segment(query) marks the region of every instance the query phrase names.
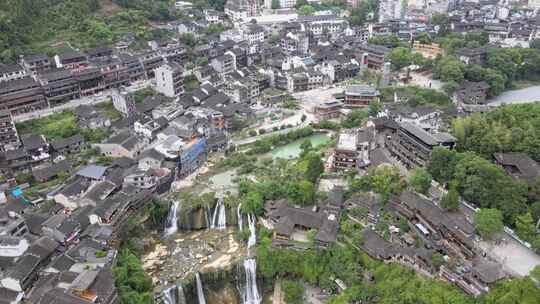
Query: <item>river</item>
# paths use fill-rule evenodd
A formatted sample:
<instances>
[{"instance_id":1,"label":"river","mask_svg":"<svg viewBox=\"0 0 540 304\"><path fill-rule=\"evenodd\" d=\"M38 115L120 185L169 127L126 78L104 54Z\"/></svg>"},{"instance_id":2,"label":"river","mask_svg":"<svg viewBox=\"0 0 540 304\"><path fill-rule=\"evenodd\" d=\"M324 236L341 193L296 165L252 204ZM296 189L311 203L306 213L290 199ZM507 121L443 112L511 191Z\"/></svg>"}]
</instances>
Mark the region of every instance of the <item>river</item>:
<instances>
[{"instance_id":1,"label":"river","mask_svg":"<svg viewBox=\"0 0 540 304\"><path fill-rule=\"evenodd\" d=\"M538 86L532 86L524 89L512 90L504 92L500 95L495 97L488 100L488 104L491 106L499 106L503 104L510 104L529 103L536 102L540 101L540 85Z\"/></svg>"}]
</instances>

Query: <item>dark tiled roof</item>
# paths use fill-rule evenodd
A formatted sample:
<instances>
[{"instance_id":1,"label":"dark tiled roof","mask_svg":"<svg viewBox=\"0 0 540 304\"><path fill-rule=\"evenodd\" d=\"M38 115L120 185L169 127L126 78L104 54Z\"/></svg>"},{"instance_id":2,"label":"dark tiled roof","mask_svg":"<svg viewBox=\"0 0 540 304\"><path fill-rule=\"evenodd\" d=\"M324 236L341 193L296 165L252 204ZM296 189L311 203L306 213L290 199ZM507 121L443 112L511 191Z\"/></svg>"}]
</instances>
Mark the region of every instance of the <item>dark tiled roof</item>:
<instances>
[{"instance_id":1,"label":"dark tiled roof","mask_svg":"<svg viewBox=\"0 0 540 304\"><path fill-rule=\"evenodd\" d=\"M53 149L58 150L65 148L71 145L76 144L82 143L86 140L84 138L81 134L77 134L68 138L58 139L51 142L51 147L52 145Z\"/></svg>"},{"instance_id":2,"label":"dark tiled roof","mask_svg":"<svg viewBox=\"0 0 540 304\"><path fill-rule=\"evenodd\" d=\"M45 139L43 135L29 135L31 136L23 137L22 140L25 149L27 150L31 150L43 147L47 144Z\"/></svg>"},{"instance_id":3,"label":"dark tiled roof","mask_svg":"<svg viewBox=\"0 0 540 304\"><path fill-rule=\"evenodd\" d=\"M64 160L52 165L41 169L32 170L33 176L36 180L47 180L55 176L59 173L64 172L69 172L71 169L71 164L66 160Z\"/></svg>"}]
</instances>

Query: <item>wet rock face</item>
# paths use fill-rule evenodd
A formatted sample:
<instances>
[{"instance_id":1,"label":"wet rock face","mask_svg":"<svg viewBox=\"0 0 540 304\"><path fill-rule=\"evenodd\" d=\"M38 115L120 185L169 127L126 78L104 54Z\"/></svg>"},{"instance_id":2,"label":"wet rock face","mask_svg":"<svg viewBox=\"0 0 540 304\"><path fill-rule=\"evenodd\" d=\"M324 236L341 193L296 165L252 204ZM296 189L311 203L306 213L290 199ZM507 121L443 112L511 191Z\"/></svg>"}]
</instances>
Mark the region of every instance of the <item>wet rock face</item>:
<instances>
[{"instance_id":1,"label":"wet rock face","mask_svg":"<svg viewBox=\"0 0 540 304\"><path fill-rule=\"evenodd\" d=\"M240 304L239 296L237 291L235 287L229 284L220 290L212 291L207 291L207 304Z\"/></svg>"},{"instance_id":2,"label":"wet rock face","mask_svg":"<svg viewBox=\"0 0 540 304\"><path fill-rule=\"evenodd\" d=\"M210 221L212 221L212 217L215 206L210 207L212 208L207 208L203 206L192 208L185 208L179 211L178 220L179 221L178 225L179 229L186 231L198 230L210 228ZM236 211L236 207L226 207L226 223L228 227L236 226L238 221Z\"/></svg>"},{"instance_id":3,"label":"wet rock face","mask_svg":"<svg viewBox=\"0 0 540 304\"><path fill-rule=\"evenodd\" d=\"M241 304L241 297L237 287L238 283L237 281L238 277L236 272L237 266L232 264L230 268L217 270L210 272L204 272L200 274L205 298L207 304ZM184 287L186 302L188 304L198 304L198 297L195 279L194 276L191 276L184 281Z\"/></svg>"}]
</instances>

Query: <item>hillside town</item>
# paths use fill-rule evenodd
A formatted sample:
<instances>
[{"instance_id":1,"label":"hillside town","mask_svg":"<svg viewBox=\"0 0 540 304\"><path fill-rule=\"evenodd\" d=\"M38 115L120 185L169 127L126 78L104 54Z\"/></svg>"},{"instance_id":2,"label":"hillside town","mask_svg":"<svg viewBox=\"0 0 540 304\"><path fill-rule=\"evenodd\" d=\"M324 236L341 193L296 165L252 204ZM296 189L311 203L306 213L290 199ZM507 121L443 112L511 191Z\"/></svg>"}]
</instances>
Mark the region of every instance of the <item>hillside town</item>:
<instances>
[{"instance_id":1,"label":"hillside town","mask_svg":"<svg viewBox=\"0 0 540 304\"><path fill-rule=\"evenodd\" d=\"M117 17L127 23L116 33L89 46L64 32L65 39L25 48L18 44L25 39L0 37L0 275L0 303L68 304L303 303L539 303L540 291L540 1L358 0L337 1L299 0L156 1L152 4L96 1L91 21L81 20L81 28L96 25L107 11L106 27L114 28ZM0 30L17 24L0 11ZM402 284L386 273L400 272Z\"/></svg>"}]
</instances>

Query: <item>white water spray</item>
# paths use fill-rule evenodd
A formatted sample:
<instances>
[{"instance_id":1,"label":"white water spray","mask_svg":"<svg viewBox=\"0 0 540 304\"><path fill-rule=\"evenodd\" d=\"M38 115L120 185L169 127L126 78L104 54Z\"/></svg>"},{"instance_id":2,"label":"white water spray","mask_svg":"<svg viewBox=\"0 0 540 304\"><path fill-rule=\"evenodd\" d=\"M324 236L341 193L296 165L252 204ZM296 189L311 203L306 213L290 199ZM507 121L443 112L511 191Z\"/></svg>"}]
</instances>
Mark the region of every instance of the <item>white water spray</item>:
<instances>
[{"instance_id":1,"label":"white water spray","mask_svg":"<svg viewBox=\"0 0 540 304\"><path fill-rule=\"evenodd\" d=\"M250 231L250 234L247 245L249 249L250 248L256 244L256 226L255 228L256 219L255 215L251 214L249 214L247 215L248 221L248 227Z\"/></svg>"},{"instance_id":2,"label":"white water spray","mask_svg":"<svg viewBox=\"0 0 540 304\"><path fill-rule=\"evenodd\" d=\"M199 273L196 273L196 283L198 299L198 303L201 304L206 304L201 278Z\"/></svg>"},{"instance_id":3,"label":"white water spray","mask_svg":"<svg viewBox=\"0 0 540 304\"><path fill-rule=\"evenodd\" d=\"M180 202L178 201L174 201L170 208L167 218L167 220L165 230L165 236L169 236L177 232L178 230L178 226L177 213L180 206Z\"/></svg>"},{"instance_id":4,"label":"white water spray","mask_svg":"<svg viewBox=\"0 0 540 304\"><path fill-rule=\"evenodd\" d=\"M176 304L176 300L175 296L176 286L172 286L163 291L163 298L164 304Z\"/></svg>"},{"instance_id":5,"label":"white water spray","mask_svg":"<svg viewBox=\"0 0 540 304\"><path fill-rule=\"evenodd\" d=\"M171 286L163 291L163 303L166 304L186 304L186 301L184 292L181 284L179 282L178 284Z\"/></svg>"},{"instance_id":6,"label":"white water spray","mask_svg":"<svg viewBox=\"0 0 540 304\"><path fill-rule=\"evenodd\" d=\"M211 228L214 229L222 230L226 229L226 208L222 198L220 198L217 203L213 213L211 224Z\"/></svg>"},{"instance_id":7,"label":"white water spray","mask_svg":"<svg viewBox=\"0 0 540 304\"><path fill-rule=\"evenodd\" d=\"M243 220L241 210L241 203L239 203L237 208L237 212L238 224L239 231L242 231L243 227Z\"/></svg>"},{"instance_id":8,"label":"white water spray","mask_svg":"<svg viewBox=\"0 0 540 304\"><path fill-rule=\"evenodd\" d=\"M245 279L246 280L245 285L245 290L243 296L243 304L259 304L261 301L260 296L258 291L256 275L256 263L255 259L248 259L244 261Z\"/></svg>"}]
</instances>

